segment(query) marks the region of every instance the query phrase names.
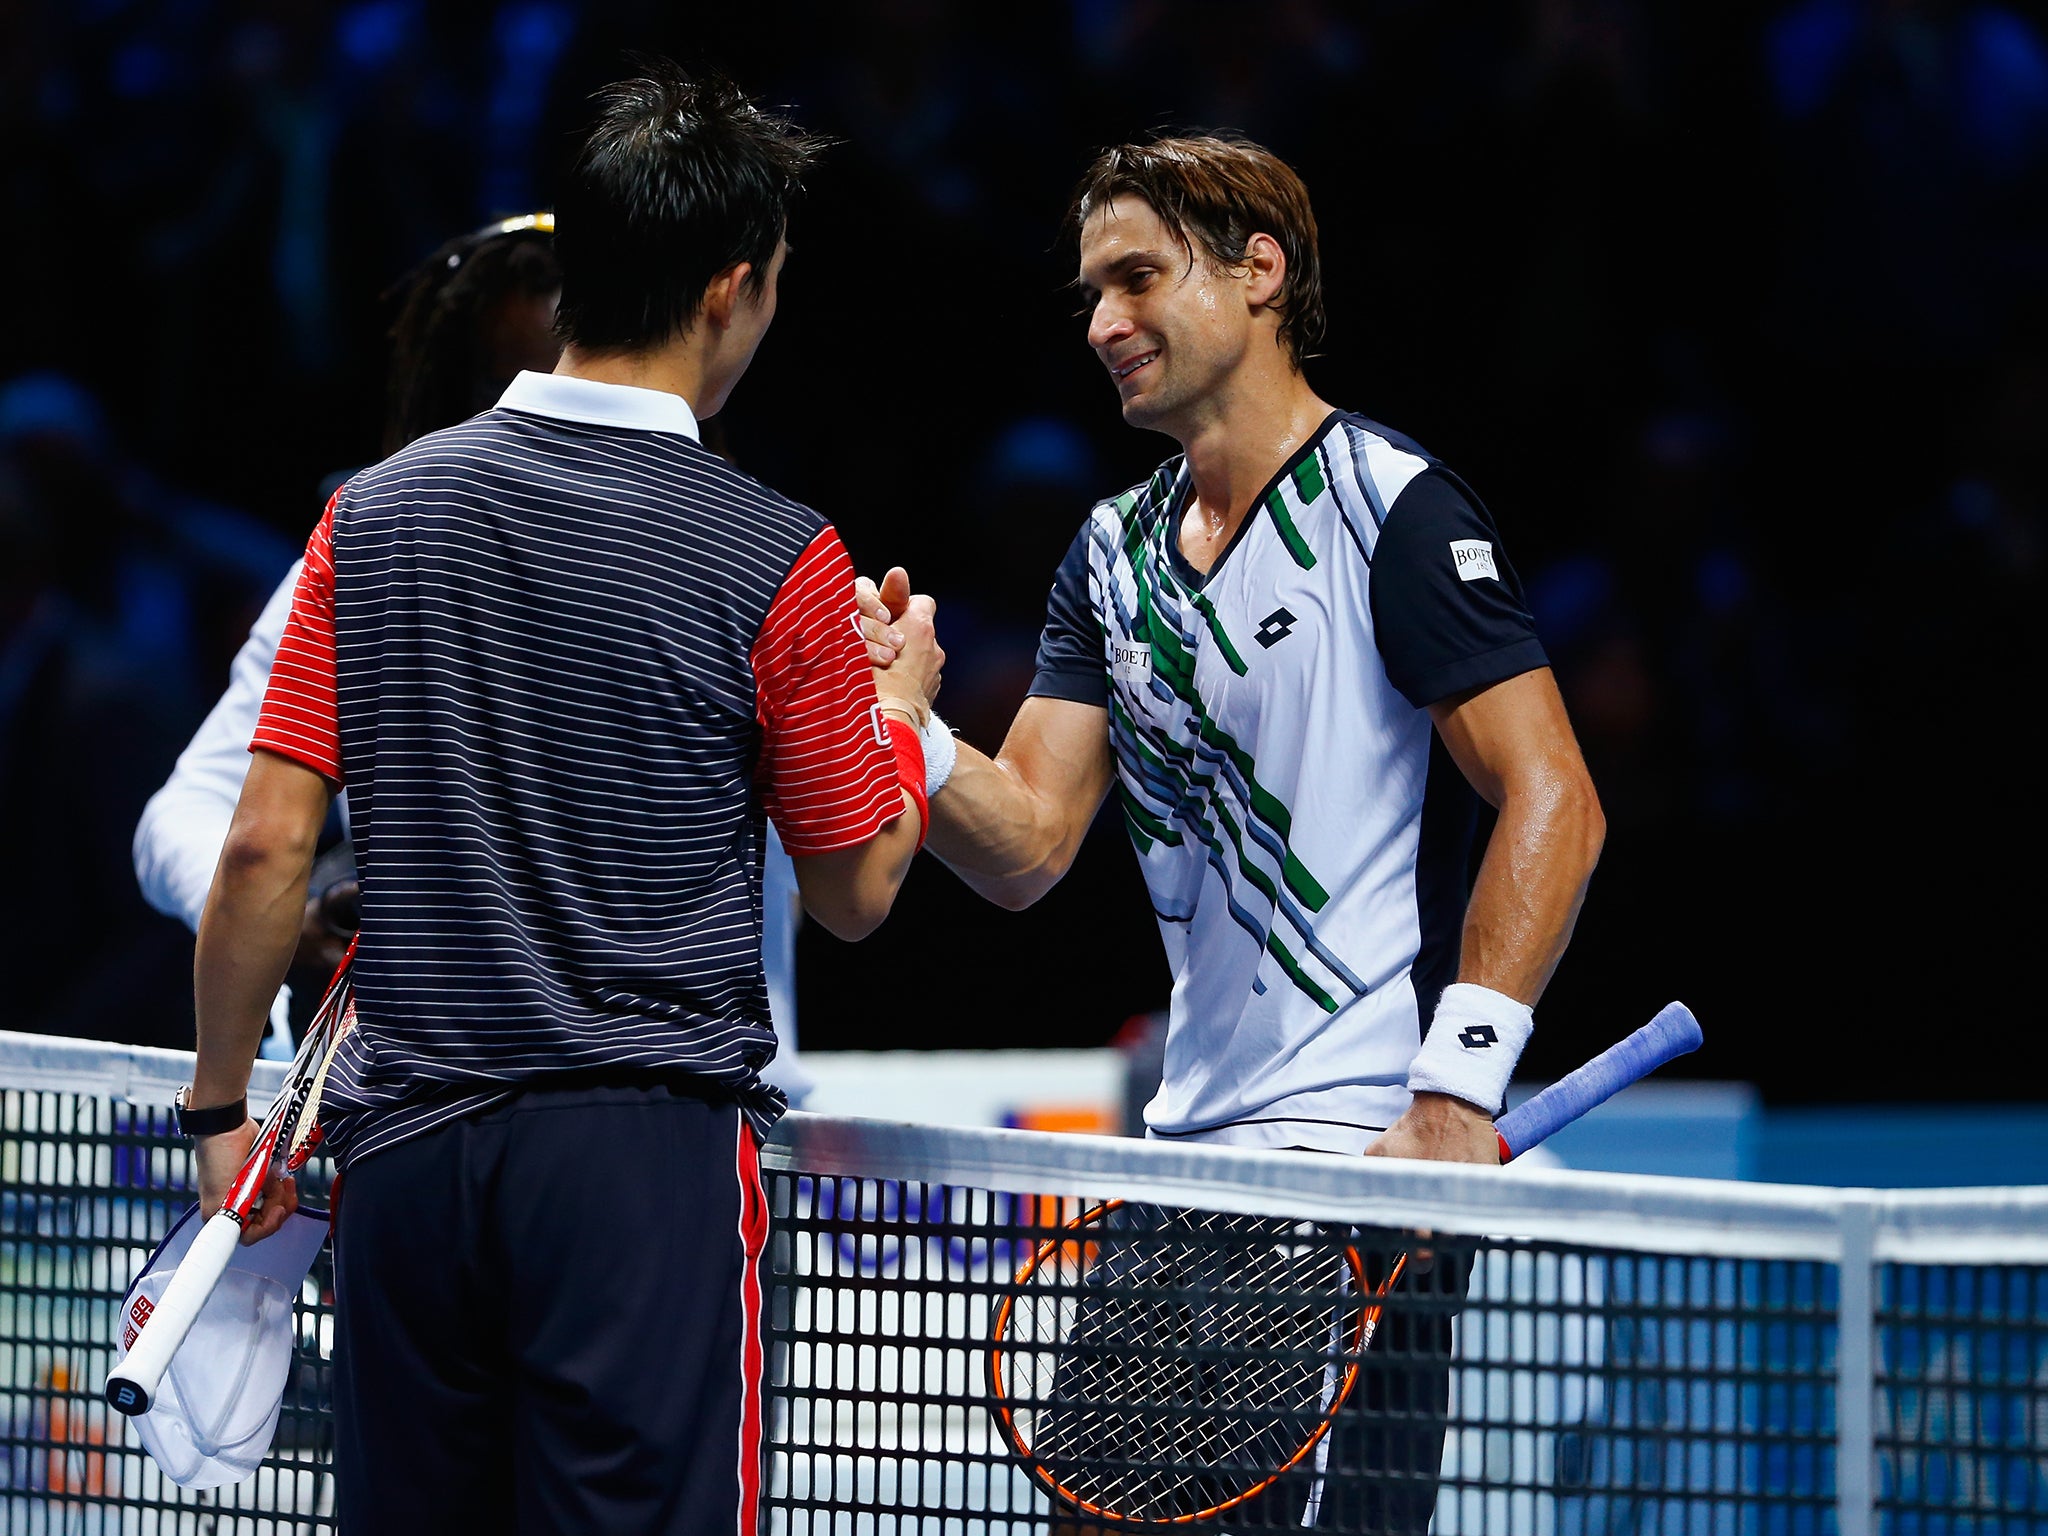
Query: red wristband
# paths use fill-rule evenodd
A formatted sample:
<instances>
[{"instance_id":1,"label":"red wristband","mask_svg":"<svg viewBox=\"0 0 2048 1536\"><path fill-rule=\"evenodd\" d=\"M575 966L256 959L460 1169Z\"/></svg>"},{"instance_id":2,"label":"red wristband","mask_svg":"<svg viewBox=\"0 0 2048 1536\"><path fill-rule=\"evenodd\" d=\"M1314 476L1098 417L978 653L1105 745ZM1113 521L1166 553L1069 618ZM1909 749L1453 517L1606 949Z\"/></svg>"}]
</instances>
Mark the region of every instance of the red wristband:
<instances>
[{"instance_id":1,"label":"red wristband","mask_svg":"<svg viewBox=\"0 0 2048 1536\"><path fill-rule=\"evenodd\" d=\"M928 799L925 786L926 769L922 743L916 728L900 717L884 714L882 718L887 729L895 757L899 783L912 797L919 819L918 849L922 849L929 827Z\"/></svg>"}]
</instances>

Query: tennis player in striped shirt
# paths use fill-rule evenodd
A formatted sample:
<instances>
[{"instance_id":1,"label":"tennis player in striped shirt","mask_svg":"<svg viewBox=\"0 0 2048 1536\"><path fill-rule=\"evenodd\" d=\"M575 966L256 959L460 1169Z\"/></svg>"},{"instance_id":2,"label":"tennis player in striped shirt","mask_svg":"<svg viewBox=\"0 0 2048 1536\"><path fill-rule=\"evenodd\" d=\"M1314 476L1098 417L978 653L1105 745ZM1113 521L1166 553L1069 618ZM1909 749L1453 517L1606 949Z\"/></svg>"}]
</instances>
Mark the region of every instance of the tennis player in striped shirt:
<instances>
[{"instance_id":1,"label":"tennis player in striped shirt","mask_svg":"<svg viewBox=\"0 0 2048 1536\"><path fill-rule=\"evenodd\" d=\"M403 303L392 333L385 441L387 454L432 431L463 421L494 404L518 370L551 371L561 351L553 327L560 280L553 253L553 215L542 212L499 221L439 246L397 286ZM294 561L234 658L228 687L179 757L170 777L145 806L132 840L136 872L145 900L196 931L249 763L249 748L303 563ZM793 869L770 824L763 882L763 959L778 1051L763 1073L800 1108L813 1082L798 1060L794 968L799 899ZM320 854L294 968L299 976L324 981L337 967L351 937L357 893L352 849L345 840ZM280 991L262 1054L284 1060L292 1058L289 987ZM338 802L345 830L347 801Z\"/></svg>"},{"instance_id":2,"label":"tennis player in striped shirt","mask_svg":"<svg viewBox=\"0 0 2048 1536\"><path fill-rule=\"evenodd\" d=\"M755 1143L783 1106L760 1072L773 1050L761 961L763 814L781 830L808 913L844 939L880 923L923 836L927 772L919 737L941 666L928 604L904 615L906 653L878 683L855 630L850 561L831 526L705 451L696 424L723 406L773 319L788 214L815 144L720 81L694 82L665 64L612 88L558 211L563 356L553 375L520 374L494 410L415 443L340 489L311 541L254 743L254 756L199 932L194 1107L241 1099L270 999L293 951L313 844L332 793L347 785L362 882L356 1025L341 1041L320 1118L344 1174L337 1226L336 1466L342 1527L353 1534L484 1529L753 1535L758 1494L761 1368L759 1261L768 1229ZM250 1123L199 1142L203 1204L217 1205L255 1130ZM294 1203L282 1186L251 1231L260 1238Z\"/></svg>"}]
</instances>

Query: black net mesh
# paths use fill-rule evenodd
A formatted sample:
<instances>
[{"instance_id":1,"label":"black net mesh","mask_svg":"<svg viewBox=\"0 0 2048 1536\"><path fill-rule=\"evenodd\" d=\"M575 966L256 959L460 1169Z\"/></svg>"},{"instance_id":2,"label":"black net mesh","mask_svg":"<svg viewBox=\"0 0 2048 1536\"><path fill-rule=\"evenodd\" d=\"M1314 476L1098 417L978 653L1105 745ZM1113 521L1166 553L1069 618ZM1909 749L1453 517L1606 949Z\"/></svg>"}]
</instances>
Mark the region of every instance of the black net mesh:
<instances>
[{"instance_id":1,"label":"black net mesh","mask_svg":"<svg viewBox=\"0 0 2048 1536\"><path fill-rule=\"evenodd\" d=\"M2037 1536L2048 1531L2048 1266L1888 1265L1880 1269L1877 1304L1877 1498L1881 1524L1892 1530L1941 1536Z\"/></svg>"},{"instance_id":2,"label":"black net mesh","mask_svg":"<svg viewBox=\"0 0 2048 1536\"><path fill-rule=\"evenodd\" d=\"M1475 1536L1829 1536L1836 1531L1837 1270L1814 1260L1742 1257L1743 1233L1731 1227L1727 1257L1657 1256L1606 1243L1526 1242L1405 1232L1284 1216L1221 1216L1136 1200L1087 1223L1098 1202L931 1182L773 1171L764 1531L840 1536L1296 1529ZM248 1482L200 1493L171 1486L98 1396L121 1297L154 1243L190 1201L189 1159L166 1114L84 1091L0 1089L0 1533L315 1532L334 1528L327 1404L332 1298L323 1257L297 1302L297 1360L270 1458ZM2048 1268L1983 1265L1879 1265L1874 1276L1873 1528L1906 1536L2048 1536ZM325 1170L314 1166L305 1193L318 1203Z\"/></svg>"},{"instance_id":3,"label":"black net mesh","mask_svg":"<svg viewBox=\"0 0 2048 1536\"><path fill-rule=\"evenodd\" d=\"M1084 1203L931 1184L772 1175L778 1222L771 1334L770 1528L803 1531L1315 1530L1485 1532L1819 1532L1833 1527L1833 1268L1816 1262L1662 1257L1556 1244L1499 1242L1129 1205L1105 1223L1076 1223ZM1402 1252L1409 1267L1380 1295ZM1246 1300L1240 1276L1264 1290Z\"/></svg>"},{"instance_id":4,"label":"black net mesh","mask_svg":"<svg viewBox=\"0 0 2048 1536\"><path fill-rule=\"evenodd\" d=\"M1653 1256L1543 1244L1496 1245L1481 1253L1457 1348L1456 1403L1436 1526L1440 1533L1552 1529L1561 1533L1652 1532L1815 1533L1834 1530L1835 1268L1807 1261Z\"/></svg>"},{"instance_id":5,"label":"black net mesh","mask_svg":"<svg viewBox=\"0 0 2048 1536\"><path fill-rule=\"evenodd\" d=\"M181 1489L164 1478L121 1419L99 1399L122 1299L153 1247L193 1199L189 1150L171 1129L169 1110L134 1107L89 1094L0 1089L0 1531L12 1536L105 1532L266 1536L334 1530L332 1482L325 1469L331 1426L326 1412L331 1296L324 1253L295 1308L298 1349L271 1453L253 1478L203 1492ZM300 1177L303 1198L321 1205L327 1170L314 1163Z\"/></svg>"}]
</instances>

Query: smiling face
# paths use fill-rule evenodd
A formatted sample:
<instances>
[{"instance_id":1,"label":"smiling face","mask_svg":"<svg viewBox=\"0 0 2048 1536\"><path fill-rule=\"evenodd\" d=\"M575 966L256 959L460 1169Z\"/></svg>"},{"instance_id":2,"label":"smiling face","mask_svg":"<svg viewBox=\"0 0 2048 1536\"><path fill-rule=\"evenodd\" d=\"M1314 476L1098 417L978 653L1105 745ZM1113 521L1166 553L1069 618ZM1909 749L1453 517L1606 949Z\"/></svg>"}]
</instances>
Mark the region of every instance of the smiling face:
<instances>
[{"instance_id":1,"label":"smiling face","mask_svg":"<svg viewBox=\"0 0 2048 1536\"><path fill-rule=\"evenodd\" d=\"M1158 213L1140 197L1120 196L1088 215L1081 228L1079 284L1089 314L1088 341L1116 384L1126 421L1184 439L1208 403L1219 401L1257 344L1272 348L1271 327L1255 323L1257 273L1220 269L1196 247L1193 257Z\"/></svg>"}]
</instances>

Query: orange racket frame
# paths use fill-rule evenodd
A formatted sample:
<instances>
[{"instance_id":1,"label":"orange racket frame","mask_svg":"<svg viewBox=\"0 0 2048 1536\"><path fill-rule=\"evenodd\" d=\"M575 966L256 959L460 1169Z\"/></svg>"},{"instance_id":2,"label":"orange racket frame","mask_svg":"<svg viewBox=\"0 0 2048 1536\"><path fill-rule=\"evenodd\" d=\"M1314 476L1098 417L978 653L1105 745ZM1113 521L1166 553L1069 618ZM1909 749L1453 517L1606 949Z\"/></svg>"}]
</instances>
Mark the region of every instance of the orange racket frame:
<instances>
[{"instance_id":1,"label":"orange racket frame","mask_svg":"<svg viewBox=\"0 0 2048 1536\"><path fill-rule=\"evenodd\" d=\"M1031 1448L1015 1422L1003 1371L1004 1338L1009 1329L1018 1294L1005 1297L992 1326L989 1367L995 1417L1007 1441L1054 1496L1081 1513L1127 1525L1176 1525L1211 1519L1254 1498L1313 1453L1349 1397L1360 1373L1360 1359L1377 1325L1384 1300L1405 1269L1407 1254L1399 1255L1382 1285L1368 1290L1362 1258L1355 1246L1346 1246L1343 1256L1364 1303L1343 1352L1347 1362L1328 1409L1300 1447L1284 1462L1253 1485L1222 1502L1193 1512L1161 1518L1124 1513L1095 1504L1062 1485ZM1065 1237L1042 1241L1010 1282L1019 1292L1046 1261L1076 1239ZM1127 1203L1119 1199L1105 1202L1065 1222L1063 1230L1071 1233L1095 1224Z\"/></svg>"}]
</instances>

